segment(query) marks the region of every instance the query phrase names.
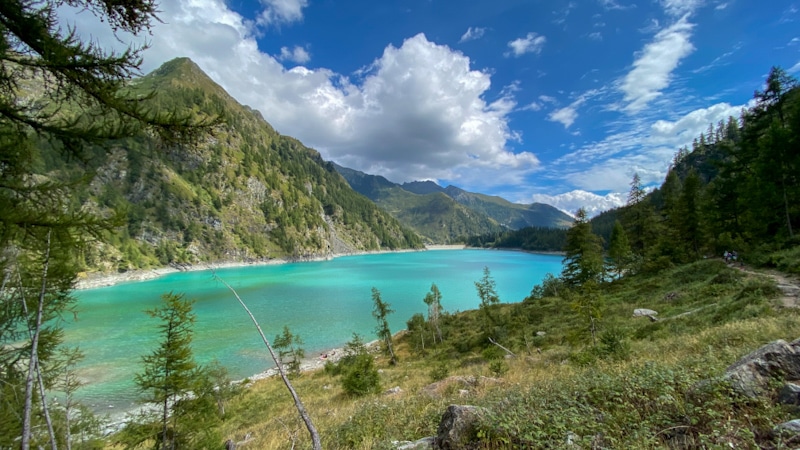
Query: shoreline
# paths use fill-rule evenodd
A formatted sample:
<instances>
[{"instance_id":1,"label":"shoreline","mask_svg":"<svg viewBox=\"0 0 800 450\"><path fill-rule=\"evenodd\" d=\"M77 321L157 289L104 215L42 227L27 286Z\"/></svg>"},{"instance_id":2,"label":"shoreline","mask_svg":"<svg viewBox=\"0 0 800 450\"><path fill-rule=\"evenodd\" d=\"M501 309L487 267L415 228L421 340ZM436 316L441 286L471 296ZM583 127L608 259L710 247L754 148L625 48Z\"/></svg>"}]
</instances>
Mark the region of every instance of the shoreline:
<instances>
[{"instance_id":1,"label":"shoreline","mask_svg":"<svg viewBox=\"0 0 800 450\"><path fill-rule=\"evenodd\" d=\"M137 406L117 409L113 411L106 411L94 410L96 417L106 422L101 426L102 434L106 436L121 431L131 420L135 420L137 414L147 411L157 409L158 405L144 403ZM345 347L338 347L320 352L314 352L312 356L301 359L300 372L305 373L313 372L324 369L326 362L338 363L346 354ZM255 383L275 377L280 375L276 366L241 379L231 380L230 384L239 385L246 389L250 387ZM380 340L374 340L364 344L368 352L376 352L379 348ZM407 330L400 330L393 335L393 339L400 337Z\"/></svg>"},{"instance_id":2,"label":"shoreline","mask_svg":"<svg viewBox=\"0 0 800 450\"><path fill-rule=\"evenodd\" d=\"M83 290L114 286L123 283L153 280L169 274L180 272L189 272L255 266L265 266L307 262L329 261L339 257L394 253L419 252L433 250L466 249L465 245L433 245L418 249L386 250L363 251L311 256L298 258L275 258L244 261L235 261L201 262L193 264L186 264L179 267L171 266L149 269L135 269L120 273L104 272L86 272L80 273L73 290Z\"/></svg>"}]
</instances>

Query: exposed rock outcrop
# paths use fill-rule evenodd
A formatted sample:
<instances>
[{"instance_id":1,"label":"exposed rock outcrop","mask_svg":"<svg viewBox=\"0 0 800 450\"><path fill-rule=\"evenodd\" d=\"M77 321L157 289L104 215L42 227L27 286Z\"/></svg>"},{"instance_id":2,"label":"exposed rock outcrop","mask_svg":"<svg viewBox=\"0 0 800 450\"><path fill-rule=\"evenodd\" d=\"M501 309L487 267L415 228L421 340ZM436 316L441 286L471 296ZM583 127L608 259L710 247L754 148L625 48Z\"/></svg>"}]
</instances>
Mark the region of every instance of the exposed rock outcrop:
<instances>
[{"instance_id":1,"label":"exposed rock outcrop","mask_svg":"<svg viewBox=\"0 0 800 450\"><path fill-rule=\"evenodd\" d=\"M747 397L753 398L767 394L770 381L775 380L800 380L800 353L798 349L800 345L800 340L796 340L791 343L781 340L766 345L747 355L726 369L723 379L729 382L734 391Z\"/></svg>"},{"instance_id":2,"label":"exposed rock outcrop","mask_svg":"<svg viewBox=\"0 0 800 450\"><path fill-rule=\"evenodd\" d=\"M438 428L436 437L434 441L434 448L445 450L454 450L478 448L477 435L477 426L481 418L485 413L484 409L479 407L466 405L450 405L444 414Z\"/></svg>"}]
</instances>

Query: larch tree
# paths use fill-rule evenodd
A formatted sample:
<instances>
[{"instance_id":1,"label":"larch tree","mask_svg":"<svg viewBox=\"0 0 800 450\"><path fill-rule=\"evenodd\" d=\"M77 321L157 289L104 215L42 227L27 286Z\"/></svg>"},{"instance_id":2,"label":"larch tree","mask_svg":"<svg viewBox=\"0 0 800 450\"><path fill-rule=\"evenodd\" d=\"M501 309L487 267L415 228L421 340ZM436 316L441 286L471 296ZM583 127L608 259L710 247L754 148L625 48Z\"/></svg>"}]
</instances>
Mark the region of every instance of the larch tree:
<instances>
[{"instance_id":1,"label":"larch tree","mask_svg":"<svg viewBox=\"0 0 800 450\"><path fill-rule=\"evenodd\" d=\"M576 213L573 225L567 232L567 241L564 249L565 255L563 261L564 265L561 277L569 287L578 287L590 281L598 282L602 280L603 272L603 258L601 238L593 233L591 224L588 219L585 209L580 208Z\"/></svg>"},{"instance_id":2,"label":"larch tree","mask_svg":"<svg viewBox=\"0 0 800 450\"><path fill-rule=\"evenodd\" d=\"M155 0L106 0L62 1L5 0L0 5L0 186L0 304L0 365L0 390L0 447L56 446L53 429L44 394L58 378L52 357L61 341L57 320L75 303L70 294L80 267L77 258L96 237L119 223L117 216L100 214L81 207L75 192L91 180L96 165L113 143L127 137L145 135L169 145L190 141L197 131L205 131L211 122L195 121L191 116L161 111L151 105L152 96L132 98L125 88L128 80L139 72L141 49L129 49L120 53L109 53L94 43L80 41L78 30L59 23L59 8L75 7L100 19L115 32L137 35L149 32L151 21L156 19ZM32 430L43 425L49 432L32 434Z\"/></svg>"},{"instance_id":3,"label":"larch tree","mask_svg":"<svg viewBox=\"0 0 800 450\"><path fill-rule=\"evenodd\" d=\"M374 287L372 289L372 298L374 305L372 314L379 324L376 327L376 334L383 344L385 353L390 359L390 364L395 364L397 360L393 347L392 340L392 334L388 322L388 317L393 311L389 303L382 300L381 295L378 289Z\"/></svg>"},{"instance_id":4,"label":"larch tree","mask_svg":"<svg viewBox=\"0 0 800 450\"><path fill-rule=\"evenodd\" d=\"M163 306L146 311L148 315L161 321L159 328L160 342L158 348L151 353L142 357L144 368L143 372L135 375L135 383L147 402L160 405L161 423L161 430L157 437L160 449L175 449L179 438L179 426L177 414L170 414L175 401L187 394L195 384L197 364L194 359L191 346L195 316L192 310L193 301L187 300L181 295L170 293L162 296Z\"/></svg>"},{"instance_id":5,"label":"larch tree","mask_svg":"<svg viewBox=\"0 0 800 450\"><path fill-rule=\"evenodd\" d=\"M433 341L435 345L437 338L440 343L443 342L442 334L439 321L442 310L441 301L441 297L442 297L437 285L433 282L430 292L424 297L424 301L428 307L428 321L433 329Z\"/></svg>"}]
</instances>

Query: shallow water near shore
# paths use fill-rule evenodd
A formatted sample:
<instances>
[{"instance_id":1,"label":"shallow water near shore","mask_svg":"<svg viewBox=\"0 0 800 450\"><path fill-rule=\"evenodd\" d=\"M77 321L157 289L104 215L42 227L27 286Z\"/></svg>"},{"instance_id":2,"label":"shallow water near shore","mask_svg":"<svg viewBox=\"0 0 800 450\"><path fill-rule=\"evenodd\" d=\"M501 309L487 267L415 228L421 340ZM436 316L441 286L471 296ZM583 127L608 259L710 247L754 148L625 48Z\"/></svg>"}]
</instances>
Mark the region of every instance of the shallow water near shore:
<instances>
[{"instance_id":1,"label":"shallow water near shore","mask_svg":"<svg viewBox=\"0 0 800 450\"><path fill-rule=\"evenodd\" d=\"M442 305L447 312L475 309L479 303L474 283L482 277L484 267L489 267L502 302L518 302L525 298L547 273L560 274L562 257L521 252L467 249L377 254L341 257L325 261L218 269L215 273L233 287L255 315L268 339L272 340L286 325L303 339L307 355L314 356L332 348L341 347L357 332L367 341L375 339L371 288L376 287L395 312L389 318L392 332L400 331L413 314L428 311L423 299L434 282L442 292ZM168 292L181 293L193 300L196 317L193 351L198 362L207 363L215 359L228 369L232 379L243 379L274 366L252 322L230 291L208 271L172 273L157 279L75 292L78 299L78 320L64 323L66 345L80 347L86 357L78 367L79 376L88 384L78 391L77 398L99 412L117 412L135 407L137 397L132 376L141 370L141 356L153 351L158 345L158 322L143 312L159 306L161 295Z\"/></svg>"}]
</instances>

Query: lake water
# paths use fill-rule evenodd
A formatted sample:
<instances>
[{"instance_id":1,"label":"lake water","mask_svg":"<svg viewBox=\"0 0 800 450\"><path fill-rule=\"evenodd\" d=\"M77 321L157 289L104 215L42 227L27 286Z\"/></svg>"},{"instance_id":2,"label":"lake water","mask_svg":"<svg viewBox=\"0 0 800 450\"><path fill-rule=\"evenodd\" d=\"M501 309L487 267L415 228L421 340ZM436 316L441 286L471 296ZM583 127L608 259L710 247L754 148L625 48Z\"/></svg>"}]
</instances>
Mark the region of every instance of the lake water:
<instances>
[{"instance_id":1,"label":"lake water","mask_svg":"<svg viewBox=\"0 0 800 450\"><path fill-rule=\"evenodd\" d=\"M407 320L415 313L427 313L423 298L434 282L440 288L444 310L454 312L477 308L479 302L474 283L482 278L484 266L489 268L502 302L520 302L547 273L560 274L562 257L521 252L467 249L346 256L327 261L219 269L217 274L234 288L252 311L270 341L287 326L304 340L307 357L342 346L357 332L367 341L376 339L371 288L376 287L395 312L389 318L392 333L404 329ZM241 379L274 366L252 322L231 293L207 271L174 273L157 279L76 292L78 299L78 320L64 324L66 345L80 347L85 356L78 373L88 384L79 390L77 397L98 411L128 409L137 401L132 374L141 371L141 356L151 352L158 346L157 321L143 312L161 305L161 294L173 291L195 300L196 323L194 329L193 351L198 362L206 363L216 359L229 370L232 379Z\"/></svg>"}]
</instances>

